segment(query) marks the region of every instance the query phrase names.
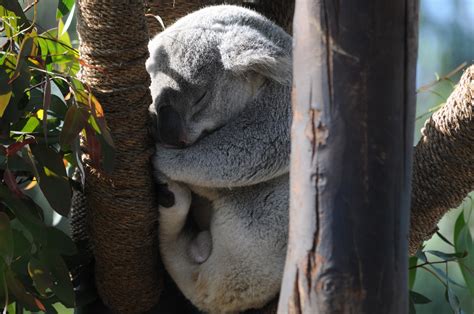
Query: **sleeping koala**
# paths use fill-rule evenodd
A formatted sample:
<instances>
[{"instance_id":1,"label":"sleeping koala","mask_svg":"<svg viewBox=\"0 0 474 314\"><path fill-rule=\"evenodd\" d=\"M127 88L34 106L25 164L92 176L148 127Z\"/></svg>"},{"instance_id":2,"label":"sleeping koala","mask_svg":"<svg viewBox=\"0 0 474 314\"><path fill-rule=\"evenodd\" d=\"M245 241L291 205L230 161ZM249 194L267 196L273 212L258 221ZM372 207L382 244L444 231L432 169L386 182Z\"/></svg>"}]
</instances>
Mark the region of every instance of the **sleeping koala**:
<instances>
[{"instance_id":1,"label":"sleeping koala","mask_svg":"<svg viewBox=\"0 0 474 314\"><path fill-rule=\"evenodd\" d=\"M161 183L165 183L174 195L174 204L170 207L160 206L159 236L161 254L165 267L186 297L202 310L214 313L227 313L262 307L279 293L286 252L288 217L288 179L290 142L291 38L286 32L262 16L250 10L235 6L222 5L202 9L183 18L154 38L149 45L150 57L147 61L147 69L152 78L151 89L153 103L149 108L155 120L154 127L158 143L153 162Z\"/></svg>"}]
</instances>

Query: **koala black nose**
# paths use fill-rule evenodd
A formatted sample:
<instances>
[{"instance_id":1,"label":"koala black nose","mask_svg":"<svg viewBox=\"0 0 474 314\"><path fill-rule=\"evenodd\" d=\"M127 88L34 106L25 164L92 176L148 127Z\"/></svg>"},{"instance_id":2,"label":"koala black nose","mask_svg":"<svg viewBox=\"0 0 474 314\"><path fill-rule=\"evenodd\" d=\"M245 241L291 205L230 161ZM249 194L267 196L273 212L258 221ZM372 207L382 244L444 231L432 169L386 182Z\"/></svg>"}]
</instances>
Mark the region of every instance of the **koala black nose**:
<instances>
[{"instance_id":1,"label":"koala black nose","mask_svg":"<svg viewBox=\"0 0 474 314\"><path fill-rule=\"evenodd\" d=\"M158 115L158 127L159 139L165 144L175 147L183 147L187 144L182 140L184 132L183 123L181 118L178 112L170 106L164 106L159 109Z\"/></svg>"}]
</instances>

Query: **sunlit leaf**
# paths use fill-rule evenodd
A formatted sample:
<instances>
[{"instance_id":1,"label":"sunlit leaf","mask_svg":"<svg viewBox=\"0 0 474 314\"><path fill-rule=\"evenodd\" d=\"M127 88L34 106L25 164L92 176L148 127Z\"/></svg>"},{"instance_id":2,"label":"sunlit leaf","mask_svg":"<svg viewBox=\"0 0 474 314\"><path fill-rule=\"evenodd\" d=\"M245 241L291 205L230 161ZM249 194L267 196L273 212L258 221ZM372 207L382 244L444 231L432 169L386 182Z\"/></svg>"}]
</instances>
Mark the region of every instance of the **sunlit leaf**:
<instances>
[{"instance_id":1,"label":"sunlit leaf","mask_svg":"<svg viewBox=\"0 0 474 314\"><path fill-rule=\"evenodd\" d=\"M63 26L60 30L59 32L61 37L66 34L70 26L74 16L75 7L75 3L73 3L72 8L71 6L70 12L66 21ZM70 43L70 40L69 41Z\"/></svg>"},{"instance_id":2,"label":"sunlit leaf","mask_svg":"<svg viewBox=\"0 0 474 314\"><path fill-rule=\"evenodd\" d=\"M72 9L74 5L75 0L59 0L56 14L56 18L58 19L68 14Z\"/></svg>"},{"instance_id":3,"label":"sunlit leaf","mask_svg":"<svg viewBox=\"0 0 474 314\"><path fill-rule=\"evenodd\" d=\"M1 6L7 10L14 12L17 17L19 18L20 22L21 29L25 29L31 25L30 23L26 17L18 1L6 0L0 0L0 6Z\"/></svg>"},{"instance_id":4,"label":"sunlit leaf","mask_svg":"<svg viewBox=\"0 0 474 314\"><path fill-rule=\"evenodd\" d=\"M5 69L1 68L0 69L0 118L2 117L10 101L12 94L12 89L10 84L9 83L10 78Z\"/></svg>"},{"instance_id":5,"label":"sunlit leaf","mask_svg":"<svg viewBox=\"0 0 474 314\"><path fill-rule=\"evenodd\" d=\"M37 117L33 116L26 121L26 122L21 130L21 132L26 133L31 133L37 130L40 125L40 121Z\"/></svg>"},{"instance_id":6,"label":"sunlit leaf","mask_svg":"<svg viewBox=\"0 0 474 314\"><path fill-rule=\"evenodd\" d=\"M47 117L48 117L47 113L50 107L51 101L51 89L50 78L46 77L44 88L43 107L44 115L42 120L43 122L43 130L45 138L47 138L48 129L47 124Z\"/></svg>"},{"instance_id":7,"label":"sunlit leaf","mask_svg":"<svg viewBox=\"0 0 474 314\"><path fill-rule=\"evenodd\" d=\"M60 146L64 149L72 143L76 139L80 132L85 126L87 122L87 118L88 114L84 108L72 105L68 110L66 114L63 127L60 138Z\"/></svg>"}]
</instances>

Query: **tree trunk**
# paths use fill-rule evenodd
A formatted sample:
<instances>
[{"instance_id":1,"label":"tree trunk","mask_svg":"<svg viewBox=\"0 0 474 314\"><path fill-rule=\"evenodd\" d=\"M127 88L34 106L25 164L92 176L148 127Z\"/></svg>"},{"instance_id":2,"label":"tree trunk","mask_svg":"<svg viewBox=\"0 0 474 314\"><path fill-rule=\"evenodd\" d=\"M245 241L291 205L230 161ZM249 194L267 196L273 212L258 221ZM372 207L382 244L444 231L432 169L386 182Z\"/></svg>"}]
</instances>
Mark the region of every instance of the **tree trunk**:
<instances>
[{"instance_id":1,"label":"tree trunk","mask_svg":"<svg viewBox=\"0 0 474 314\"><path fill-rule=\"evenodd\" d=\"M89 217L90 229L96 268L96 282L99 293L105 303L114 310L125 313L134 313L146 311L156 304L161 290L161 283L158 263L157 236L157 210L152 192L153 186L149 161L153 146L148 137L148 107L151 102L149 91L149 77L145 69L145 61L148 56L148 34L144 17L144 6L142 0L78 0L78 32L81 40L79 49L83 66L81 70L82 79L88 84L102 105L116 146L115 168L112 174L108 175L89 165L86 183L86 192L90 208Z\"/></svg>"},{"instance_id":2,"label":"tree trunk","mask_svg":"<svg viewBox=\"0 0 474 314\"><path fill-rule=\"evenodd\" d=\"M415 97L415 80L417 41L417 2L364 0L355 3L348 1L297 0L294 27L294 78L292 144L290 179L290 223L288 252L278 313L406 313L408 309L407 294L408 227Z\"/></svg>"}]
</instances>

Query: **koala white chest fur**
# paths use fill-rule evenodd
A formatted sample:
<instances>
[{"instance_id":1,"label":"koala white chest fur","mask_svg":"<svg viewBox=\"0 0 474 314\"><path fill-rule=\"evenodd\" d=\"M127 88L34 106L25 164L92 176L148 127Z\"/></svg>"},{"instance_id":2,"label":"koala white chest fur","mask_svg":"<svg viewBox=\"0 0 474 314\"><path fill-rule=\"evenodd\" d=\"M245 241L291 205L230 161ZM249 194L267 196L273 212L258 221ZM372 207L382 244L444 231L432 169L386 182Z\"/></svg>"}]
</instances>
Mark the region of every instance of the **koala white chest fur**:
<instances>
[{"instance_id":1,"label":"koala white chest fur","mask_svg":"<svg viewBox=\"0 0 474 314\"><path fill-rule=\"evenodd\" d=\"M160 240L160 251L165 267L184 295L201 310L213 313L230 313L263 306L278 294L281 281L286 253L288 218L288 176L290 143L291 37L279 27L255 12L237 6L221 5L202 9L183 18L154 38L149 44L150 56L146 67L152 78L151 89L153 100L150 110L155 119L157 147L153 162L158 179L174 194L174 203L171 207L160 206L159 236Z\"/></svg>"}]
</instances>

